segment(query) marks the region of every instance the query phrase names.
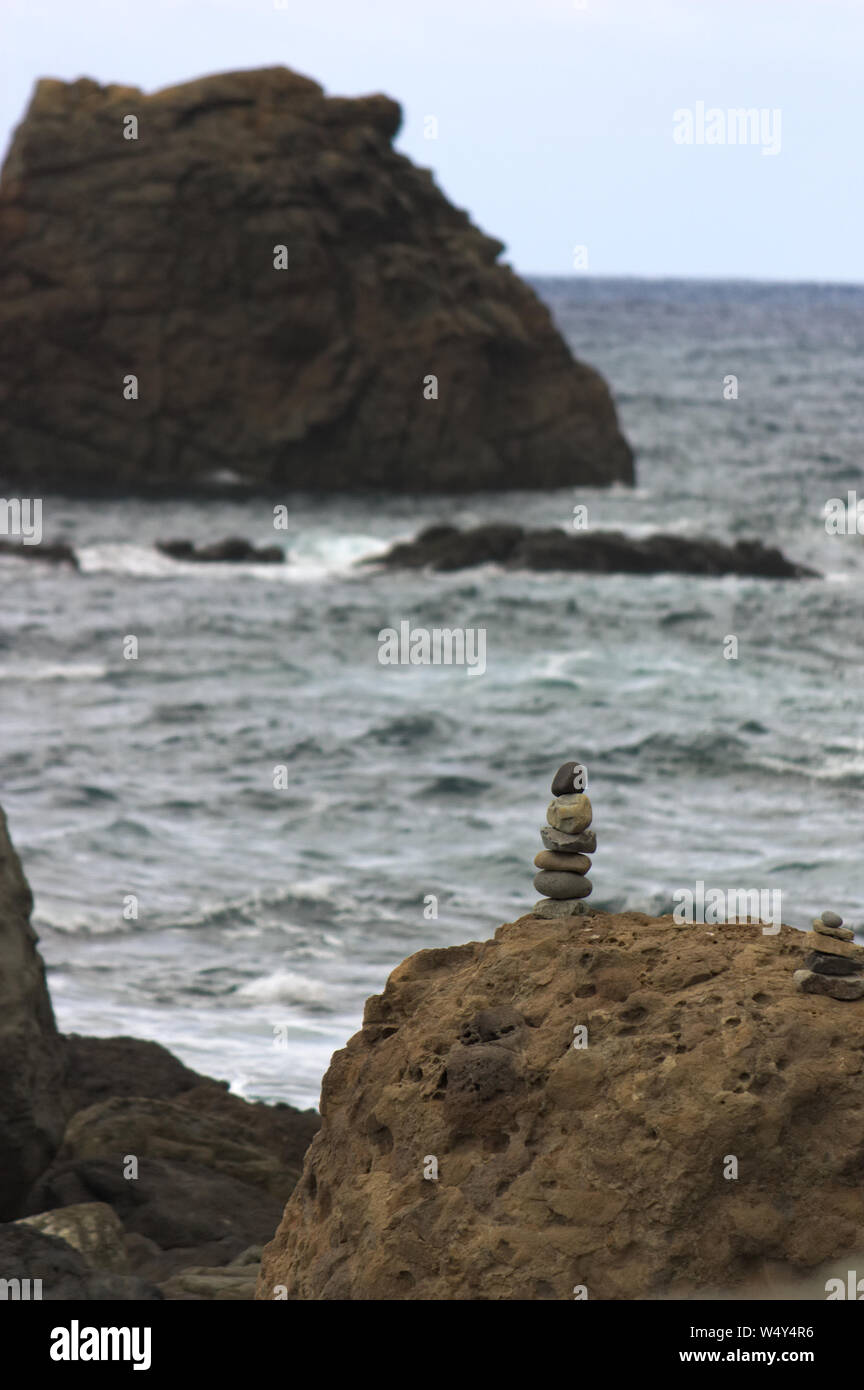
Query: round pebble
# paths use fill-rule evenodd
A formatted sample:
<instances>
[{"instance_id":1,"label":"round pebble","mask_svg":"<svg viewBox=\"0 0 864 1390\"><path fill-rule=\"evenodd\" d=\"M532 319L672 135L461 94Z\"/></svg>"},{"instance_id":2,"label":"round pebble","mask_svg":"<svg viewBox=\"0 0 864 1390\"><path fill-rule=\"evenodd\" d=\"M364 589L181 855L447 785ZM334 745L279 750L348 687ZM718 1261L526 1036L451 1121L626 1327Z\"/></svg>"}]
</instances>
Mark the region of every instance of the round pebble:
<instances>
[{"instance_id":1,"label":"round pebble","mask_svg":"<svg viewBox=\"0 0 864 1390\"><path fill-rule=\"evenodd\" d=\"M827 926L836 928L843 926L843 918L833 911L826 911L821 914L821 921Z\"/></svg>"},{"instance_id":2,"label":"round pebble","mask_svg":"<svg viewBox=\"0 0 864 1390\"><path fill-rule=\"evenodd\" d=\"M539 852L534 859L534 865L540 870L559 871L584 875L591 868L591 860L587 855L571 853L567 854L545 850Z\"/></svg>"},{"instance_id":3,"label":"round pebble","mask_svg":"<svg viewBox=\"0 0 864 1390\"><path fill-rule=\"evenodd\" d=\"M533 879L534 888L541 894L556 899L579 899L589 896L593 889L593 885L585 875L554 871L541 871Z\"/></svg>"}]
</instances>

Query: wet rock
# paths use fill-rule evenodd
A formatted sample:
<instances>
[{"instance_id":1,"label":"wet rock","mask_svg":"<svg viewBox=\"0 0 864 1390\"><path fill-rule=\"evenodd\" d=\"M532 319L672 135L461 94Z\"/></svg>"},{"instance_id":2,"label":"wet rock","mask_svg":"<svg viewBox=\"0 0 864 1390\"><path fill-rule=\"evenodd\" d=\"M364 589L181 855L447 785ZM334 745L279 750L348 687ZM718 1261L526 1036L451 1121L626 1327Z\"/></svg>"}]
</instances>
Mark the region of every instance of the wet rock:
<instances>
[{"instance_id":1,"label":"wet rock","mask_svg":"<svg viewBox=\"0 0 864 1390\"><path fill-rule=\"evenodd\" d=\"M592 532L574 536L556 527L524 532L517 538L518 527L509 528L507 544L502 540L498 556L489 556L484 527L460 531L448 526L442 535L423 533L411 542L403 542L368 563L392 567L423 567L452 570L471 567L494 558L514 569L603 573L680 573L712 577L729 574L751 577L795 579L820 576L816 571L787 559L780 551L756 541L741 540L730 546L707 538L660 535L638 538L615 532Z\"/></svg>"},{"instance_id":2,"label":"wet rock","mask_svg":"<svg viewBox=\"0 0 864 1390\"><path fill-rule=\"evenodd\" d=\"M156 548L173 559L205 563L235 563L282 564L285 560L284 551L277 545L257 548L242 538L230 537L218 542L197 547L187 540L157 542Z\"/></svg>"}]
</instances>

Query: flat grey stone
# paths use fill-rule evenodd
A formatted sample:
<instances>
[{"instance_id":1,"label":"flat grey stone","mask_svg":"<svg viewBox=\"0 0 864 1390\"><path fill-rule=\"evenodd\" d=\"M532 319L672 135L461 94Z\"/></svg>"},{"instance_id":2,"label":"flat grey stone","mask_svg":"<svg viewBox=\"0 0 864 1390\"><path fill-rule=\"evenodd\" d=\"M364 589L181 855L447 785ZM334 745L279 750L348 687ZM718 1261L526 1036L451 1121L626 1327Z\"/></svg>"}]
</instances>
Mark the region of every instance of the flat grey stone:
<instances>
[{"instance_id":1,"label":"flat grey stone","mask_svg":"<svg viewBox=\"0 0 864 1390\"><path fill-rule=\"evenodd\" d=\"M824 995L840 1000L852 1001L864 997L864 974L852 976L831 976L815 973L805 969L794 972L793 979L796 988L806 993Z\"/></svg>"},{"instance_id":2,"label":"flat grey stone","mask_svg":"<svg viewBox=\"0 0 864 1390\"><path fill-rule=\"evenodd\" d=\"M818 951L811 951L805 958L804 964L805 968L818 974L838 976L850 976L864 971L864 964L854 964L844 957L822 953Z\"/></svg>"},{"instance_id":3,"label":"flat grey stone","mask_svg":"<svg viewBox=\"0 0 864 1390\"><path fill-rule=\"evenodd\" d=\"M553 828L548 824L542 826L540 833L543 844L546 849L563 853L581 853L590 854L596 851L596 835L594 831L589 829L575 835Z\"/></svg>"},{"instance_id":4,"label":"flat grey stone","mask_svg":"<svg viewBox=\"0 0 864 1390\"><path fill-rule=\"evenodd\" d=\"M813 928L816 933L839 940L850 941L854 940L854 934L851 929L844 927L837 927L826 925L822 919L813 919Z\"/></svg>"},{"instance_id":5,"label":"flat grey stone","mask_svg":"<svg viewBox=\"0 0 864 1390\"><path fill-rule=\"evenodd\" d=\"M586 902L574 899L568 900L558 900L550 898L542 898L535 904L531 915L549 919L570 916L584 915L590 911Z\"/></svg>"}]
</instances>

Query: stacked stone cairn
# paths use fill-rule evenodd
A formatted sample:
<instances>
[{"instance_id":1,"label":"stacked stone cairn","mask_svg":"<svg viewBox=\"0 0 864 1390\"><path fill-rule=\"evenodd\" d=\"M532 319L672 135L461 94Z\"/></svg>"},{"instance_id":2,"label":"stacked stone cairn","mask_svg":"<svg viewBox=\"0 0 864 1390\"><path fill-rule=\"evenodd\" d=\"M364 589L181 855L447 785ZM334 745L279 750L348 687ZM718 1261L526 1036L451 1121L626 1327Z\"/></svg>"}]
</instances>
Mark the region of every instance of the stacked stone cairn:
<instances>
[{"instance_id":1,"label":"stacked stone cairn","mask_svg":"<svg viewBox=\"0 0 864 1390\"><path fill-rule=\"evenodd\" d=\"M827 911L813 921L813 932L806 934L805 945L810 948L803 968L796 971L793 977L795 987L806 993L819 994L842 1000L855 1000L864 997L864 949L853 942L853 930L844 927L842 918L834 912Z\"/></svg>"},{"instance_id":2,"label":"stacked stone cairn","mask_svg":"<svg viewBox=\"0 0 864 1390\"><path fill-rule=\"evenodd\" d=\"M583 792L585 772L584 766L571 760L560 767L554 777L551 788L554 800L547 807L547 824L540 829L544 849L535 856L534 864L539 871L532 882L536 890L545 895L533 908L533 915L548 918L582 914L588 910L584 900L592 893L593 885L586 875L591 862L587 855L596 851L596 836L591 829L592 809L588 796Z\"/></svg>"}]
</instances>

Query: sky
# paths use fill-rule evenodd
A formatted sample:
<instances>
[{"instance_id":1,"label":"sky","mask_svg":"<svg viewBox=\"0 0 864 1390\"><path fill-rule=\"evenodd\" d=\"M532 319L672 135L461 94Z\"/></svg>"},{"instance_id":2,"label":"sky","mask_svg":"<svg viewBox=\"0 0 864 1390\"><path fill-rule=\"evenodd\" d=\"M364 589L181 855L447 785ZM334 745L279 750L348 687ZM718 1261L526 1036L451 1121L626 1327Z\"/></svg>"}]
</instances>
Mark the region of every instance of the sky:
<instances>
[{"instance_id":1,"label":"sky","mask_svg":"<svg viewBox=\"0 0 864 1390\"><path fill-rule=\"evenodd\" d=\"M38 77L91 78L152 90L213 72L282 64L314 78L333 96L385 92L403 104L404 122L396 147L432 171L447 196L508 247L504 257L522 273L703 277L864 282L864 180L861 165L864 0L0 0L0 144L5 149ZM753 110L756 121L739 131L736 110Z\"/></svg>"}]
</instances>

